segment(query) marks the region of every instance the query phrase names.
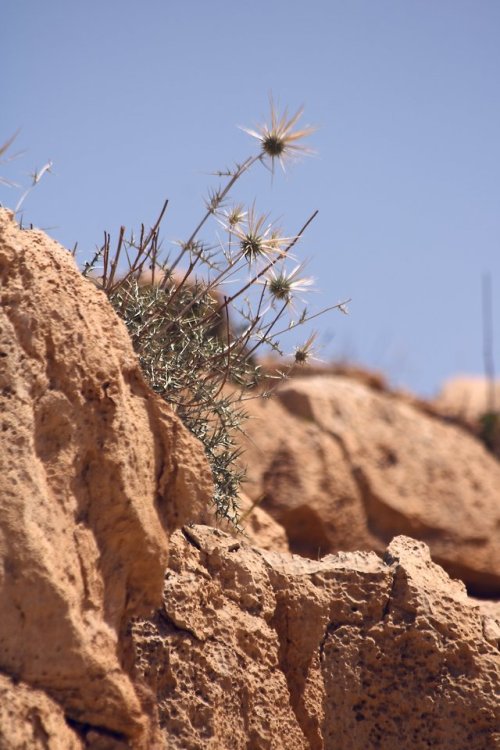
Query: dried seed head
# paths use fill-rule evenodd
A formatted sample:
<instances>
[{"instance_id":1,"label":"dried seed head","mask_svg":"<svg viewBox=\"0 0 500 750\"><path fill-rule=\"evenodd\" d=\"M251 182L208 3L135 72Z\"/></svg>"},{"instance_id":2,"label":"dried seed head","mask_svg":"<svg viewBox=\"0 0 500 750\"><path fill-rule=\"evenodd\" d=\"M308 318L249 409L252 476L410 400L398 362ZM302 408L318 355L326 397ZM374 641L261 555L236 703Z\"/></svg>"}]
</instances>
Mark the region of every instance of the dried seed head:
<instances>
[{"instance_id":1,"label":"dried seed head","mask_svg":"<svg viewBox=\"0 0 500 750\"><path fill-rule=\"evenodd\" d=\"M227 211L223 212L225 219L225 223L228 229L231 230L238 225L242 224L244 222L247 215L247 212L243 210L244 208L242 204L237 204Z\"/></svg>"},{"instance_id":2,"label":"dried seed head","mask_svg":"<svg viewBox=\"0 0 500 750\"><path fill-rule=\"evenodd\" d=\"M271 122L269 126L266 122L255 130L242 128L245 132L260 141L262 157L269 157L271 161L271 168L273 172L276 158L284 169L286 160L296 158L301 155L312 154L311 150L297 143L301 139L305 138L315 131L315 128L308 126L302 129L293 131L295 125L302 115L303 108L299 109L293 116L289 117L286 108L281 116L278 115L272 96L270 100L271 114Z\"/></svg>"},{"instance_id":3,"label":"dried seed head","mask_svg":"<svg viewBox=\"0 0 500 750\"><path fill-rule=\"evenodd\" d=\"M239 243L241 254L249 263L261 258L269 260L274 258L278 255L284 255L283 246L290 242L291 238L283 237L279 231L270 223L266 223L268 219L267 215L257 216L254 205L248 211L245 226L233 225L231 231L226 223L226 227L234 236Z\"/></svg>"},{"instance_id":4,"label":"dried seed head","mask_svg":"<svg viewBox=\"0 0 500 750\"><path fill-rule=\"evenodd\" d=\"M272 268L266 276L265 281L270 293L274 299L283 301L292 302L293 298L296 294L310 291L315 279L311 277L305 277L299 278L299 274L304 265L298 264L291 272L287 272L285 268L278 269Z\"/></svg>"},{"instance_id":5,"label":"dried seed head","mask_svg":"<svg viewBox=\"0 0 500 750\"><path fill-rule=\"evenodd\" d=\"M308 338L304 344L300 346L295 348L294 357L296 364L302 365L307 363L313 354L313 346L318 333L314 332Z\"/></svg>"}]
</instances>

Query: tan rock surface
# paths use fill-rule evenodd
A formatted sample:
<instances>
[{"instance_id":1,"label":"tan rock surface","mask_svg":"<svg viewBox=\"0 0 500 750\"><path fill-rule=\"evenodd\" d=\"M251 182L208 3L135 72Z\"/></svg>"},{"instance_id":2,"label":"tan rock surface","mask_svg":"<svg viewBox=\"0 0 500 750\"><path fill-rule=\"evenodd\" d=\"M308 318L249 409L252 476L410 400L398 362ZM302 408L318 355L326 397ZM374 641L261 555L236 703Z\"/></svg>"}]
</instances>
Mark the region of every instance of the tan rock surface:
<instances>
[{"instance_id":1,"label":"tan rock surface","mask_svg":"<svg viewBox=\"0 0 500 750\"><path fill-rule=\"evenodd\" d=\"M208 527L196 526L177 533L172 537L169 569L165 578L164 604L154 619L134 625L133 633L136 649L136 663L139 673L144 675L157 698L161 724L165 731L165 747L182 750L202 749L283 747L291 743L291 747L307 748L301 730L289 706L287 683L278 661L279 642L271 621L274 611L274 597L260 552L246 548L244 556L239 551L243 544L224 532Z\"/></svg>"},{"instance_id":2,"label":"tan rock surface","mask_svg":"<svg viewBox=\"0 0 500 750\"><path fill-rule=\"evenodd\" d=\"M381 549L394 535L402 533L421 539L429 544L434 558L454 576L462 578L474 593L500 595L500 463L491 456L478 441L458 428L426 415L393 395L373 391L362 384L342 377L329 376L295 379L277 389L274 403L249 402L252 416L248 424L244 460L248 467L249 484L244 488L252 498L264 494L263 508L285 527L292 551L314 557L314 546L322 554L340 549Z\"/></svg>"},{"instance_id":3,"label":"tan rock surface","mask_svg":"<svg viewBox=\"0 0 500 750\"><path fill-rule=\"evenodd\" d=\"M247 517L244 517L242 523L244 530L244 540L259 548L279 552L289 552L289 547L287 535L284 528L279 524L263 509L256 505L250 512Z\"/></svg>"},{"instance_id":4,"label":"tan rock surface","mask_svg":"<svg viewBox=\"0 0 500 750\"><path fill-rule=\"evenodd\" d=\"M84 745L78 736L66 723L63 711L59 705L40 690L33 689L22 683L15 684L6 676L0 674L0 749L9 750L83 750Z\"/></svg>"},{"instance_id":5,"label":"tan rock surface","mask_svg":"<svg viewBox=\"0 0 500 750\"><path fill-rule=\"evenodd\" d=\"M401 536L390 544L384 562L374 553L342 553L317 561L249 548L223 532L198 525L173 535L171 563L166 576L163 607L152 620L136 622L133 628L137 666L157 696L165 747L184 750L253 749L399 750L403 748L449 750L485 750L499 746L500 722L496 693L500 687L500 664L498 650L483 634L484 617L468 598L462 583L450 580L443 570L431 562L426 545Z\"/></svg>"},{"instance_id":6,"label":"tan rock surface","mask_svg":"<svg viewBox=\"0 0 500 750\"><path fill-rule=\"evenodd\" d=\"M261 508L258 501L252 501L245 493L240 492L238 498L239 522L239 529L225 519L218 518L213 510L200 519L200 523L217 528L233 536L236 540L245 541L255 547L280 552L290 552L287 535L283 527L273 519L271 515Z\"/></svg>"},{"instance_id":7,"label":"tan rock surface","mask_svg":"<svg viewBox=\"0 0 500 750\"><path fill-rule=\"evenodd\" d=\"M473 422L489 410L490 406L491 391L489 382L482 376L459 376L447 380L443 385L435 403L442 411L456 417L460 417ZM494 396L496 409L500 411L500 379L494 383Z\"/></svg>"},{"instance_id":8,"label":"tan rock surface","mask_svg":"<svg viewBox=\"0 0 500 750\"><path fill-rule=\"evenodd\" d=\"M210 474L201 446L191 437L163 401L150 392L143 379L125 329L102 294L81 277L70 254L40 231L20 231L9 212L0 210L0 670L35 687L43 688L72 719L139 739L146 737L148 721L137 693L122 665L119 635L129 617L150 611L160 601L168 548L168 531L199 515L211 494Z\"/></svg>"},{"instance_id":9,"label":"tan rock surface","mask_svg":"<svg viewBox=\"0 0 500 750\"><path fill-rule=\"evenodd\" d=\"M315 559L336 549L371 549L383 546L367 527L362 496L339 442L311 420L299 419L285 408L276 396L268 400L250 400L244 405L251 418L245 423L246 439L241 440L244 451L242 462L247 472L244 490L252 499L260 501L259 507L269 513L286 530L291 551Z\"/></svg>"}]
</instances>

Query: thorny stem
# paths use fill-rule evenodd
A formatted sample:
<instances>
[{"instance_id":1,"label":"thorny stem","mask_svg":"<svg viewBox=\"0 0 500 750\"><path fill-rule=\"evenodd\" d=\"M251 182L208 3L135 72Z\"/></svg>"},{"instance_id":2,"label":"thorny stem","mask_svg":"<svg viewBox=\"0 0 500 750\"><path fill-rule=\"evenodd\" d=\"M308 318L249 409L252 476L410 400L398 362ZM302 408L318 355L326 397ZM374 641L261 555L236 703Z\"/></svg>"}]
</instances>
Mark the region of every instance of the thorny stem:
<instances>
[{"instance_id":1,"label":"thorny stem","mask_svg":"<svg viewBox=\"0 0 500 750\"><path fill-rule=\"evenodd\" d=\"M238 179L247 171L252 167L254 163L260 159L260 154L252 157L248 157L241 165L239 165L235 173L233 174L224 188L220 193L218 197L219 204L223 201ZM174 270L184 255L191 247L199 232L213 212L213 211L210 207L204 215L196 227L187 241L183 244L183 248L174 262L171 266L171 270Z\"/></svg>"},{"instance_id":2,"label":"thorny stem","mask_svg":"<svg viewBox=\"0 0 500 750\"><path fill-rule=\"evenodd\" d=\"M254 284L278 262L281 258L278 256L272 260L258 273L251 279L237 292L226 300L225 301L223 306L228 305L231 303ZM309 225L315 218L319 212L317 209L313 213L303 226L298 233L292 240L283 252L283 255L288 254L289 250L294 246L303 234ZM209 317L204 322L210 321L210 317L221 311L218 310L211 313Z\"/></svg>"},{"instance_id":3,"label":"thorny stem","mask_svg":"<svg viewBox=\"0 0 500 750\"><path fill-rule=\"evenodd\" d=\"M227 305L225 309L226 315L226 320L225 320L227 336L227 360L224 375L221 381L220 386L216 392L213 396L214 399L218 397L227 381L229 376L231 361L231 343L230 339L231 337L229 319L229 313Z\"/></svg>"},{"instance_id":4,"label":"thorny stem","mask_svg":"<svg viewBox=\"0 0 500 750\"><path fill-rule=\"evenodd\" d=\"M261 312L266 286L263 286L257 308L255 313L250 321L251 324L236 338L230 344L231 351L239 349L240 353L244 351L247 344L253 331L260 322L263 316ZM216 361L223 355L220 353L206 361ZM228 316L228 306L224 307Z\"/></svg>"},{"instance_id":5,"label":"thorny stem","mask_svg":"<svg viewBox=\"0 0 500 750\"><path fill-rule=\"evenodd\" d=\"M275 337L282 335L297 327L326 313L336 309L340 309L351 302L351 297L349 299L331 306L324 308L316 313L311 315L306 316L300 319L297 323L290 325L286 328L279 331L274 334Z\"/></svg>"},{"instance_id":6,"label":"thorny stem","mask_svg":"<svg viewBox=\"0 0 500 750\"><path fill-rule=\"evenodd\" d=\"M157 262L160 247L159 228L168 205L166 200L153 228L146 232L142 224L138 245L132 236L127 241L122 226L114 254L110 258L110 235L105 233L104 244L90 266L102 255L104 262L103 286L114 306L127 323L143 368L154 390L175 408L188 427L203 443L213 471L216 503L219 516L237 517L237 495L240 478L234 467L234 461L239 452L232 437L243 417L241 402L263 395L252 396L247 393L264 375L268 381L278 382L294 369L294 363L266 376L253 361L254 352L263 344L271 346L274 352L282 354L278 336L330 310L341 308L349 301L336 304L310 316L305 309L300 318L278 332L274 332L289 303L287 298L279 308L269 300L269 284L264 277L296 244L319 212L315 210L295 237L276 241L277 253L266 251L262 267L249 264L241 244L233 251L231 245L234 236L232 224L228 224L225 243L210 246L196 239L210 216L218 212L237 180L258 161L266 165L263 151L218 176L226 179L225 185L209 193L205 211L187 241L182 244L173 262ZM245 298L236 307L243 323L237 332L231 329L229 307L257 282L261 288L257 306ZM246 271L241 288L231 295L210 294L223 283L235 278L243 267ZM152 261L152 284L141 289L137 275L147 261ZM205 283L190 284L188 280L198 263L207 271ZM283 129L285 147L295 148L294 140L303 134L288 132L291 121ZM121 252L127 255L128 268L124 278L115 280ZM188 268L180 274L180 282L171 278L183 257ZM242 388L229 394L223 390L230 377ZM164 276L155 286L155 273L163 272ZM225 329L221 336L220 329L224 323Z\"/></svg>"},{"instance_id":7,"label":"thorny stem","mask_svg":"<svg viewBox=\"0 0 500 750\"><path fill-rule=\"evenodd\" d=\"M221 310L230 304L254 284L277 263L279 259L288 253L290 249L294 246L320 211L315 210L297 234L285 249L282 256L277 257L272 260L258 273L252 278L237 292L229 298L225 298L225 302L217 309L208 314L200 323L207 323L216 315L220 314ZM222 277L227 275L227 269L220 273L218 277L207 287L190 301L171 322L166 331L182 318L206 292L215 287ZM191 267L170 299L172 301L191 272ZM240 254L235 261L236 264L242 257Z\"/></svg>"},{"instance_id":8,"label":"thorny stem","mask_svg":"<svg viewBox=\"0 0 500 750\"><path fill-rule=\"evenodd\" d=\"M265 332L261 335L256 343L249 352L245 354L247 360L251 356L256 349L263 343L267 341L270 333L272 329L281 317L287 306L289 302L285 302L273 320L268 326ZM277 333L273 336L276 337Z\"/></svg>"}]
</instances>

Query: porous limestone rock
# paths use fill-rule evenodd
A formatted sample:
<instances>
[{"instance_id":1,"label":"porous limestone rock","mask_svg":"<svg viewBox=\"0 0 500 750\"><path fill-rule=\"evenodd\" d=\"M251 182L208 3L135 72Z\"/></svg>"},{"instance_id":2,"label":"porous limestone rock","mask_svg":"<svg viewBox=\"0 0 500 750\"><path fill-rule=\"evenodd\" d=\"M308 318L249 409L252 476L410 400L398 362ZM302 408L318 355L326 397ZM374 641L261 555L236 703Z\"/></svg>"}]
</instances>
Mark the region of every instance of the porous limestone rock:
<instances>
[{"instance_id":1,"label":"porous limestone rock","mask_svg":"<svg viewBox=\"0 0 500 750\"><path fill-rule=\"evenodd\" d=\"M384 560L369 552L339 553L318 561L251 548L221 531L195 525L173 535L169 569L166 573L163 605L154 618L133 623L136 668L157 697L165 749L194 750L217 748L273 750L421 750L431 747L441 750L486 750L499 746L500 730L497 694L500 687L499 648L484 635L485 618L476 602L469 600L462 582L450 580L446 573L431 561L427 545L406 537L398 537L389 545Z\"/></svg>"},{"instance_id":2,"label":"porous limestone rock","mask_svg":"<svg viewBox=\"0 0 500 750\"><path fill-rule=\"evenodd\" d=\"M279 641L271 622L274 609L274 597L260 552L245 548L245 555L240 554L244 543L215 528L194 526L175 533L171 540L171 556L165 580L164 603L153 619L135 623L132 633L136 651L134 661L139 674L144 677L156 697L166 748L185 750L204 749L285 747L280 742L287 740L291 748L307 748L296 718L290 710L286 678L279 667Z\"/></svg>"},{"instance_id":3,"label":"porous limestone rock","mask_svg":"<svg viewBox=\"0 0 500 750\"><path fill-rule=\"evenodd\" d=\"M10 212L0 211L0 671L48 693L72 720L133 739L137 746L152 747L149 724L139 696L123 666L121 634L129 617L147 613L160 601L168 548L168 534L182 523L198 518L211 495L211 475L201 445L190 435L167 405L146 386L125 328L101 292L81 276L70 253L39 231L21 231Z\"/></svg>"},{"instance_id":4,"label":"porous limestone rock","mask_svg":"<svg viewBox=\"0 0 500 750\"><path fill-rule=\"evenodd\" d=\"M373 391L360 383L338 376L318 377L293 380L277 388L274 402L248 402L252 418L247 424L248 439L243 439L249 482L244 489L253 498L264 495L262 505L286 530L292 551L312 557L341 549L382 549L395 534L406 534L429 543L434 559L452 575L463 579L474 593L495 596L500 595L500 464L479 442L460 428L423 413L396 395Z\"/></svg>"}]
</instances>

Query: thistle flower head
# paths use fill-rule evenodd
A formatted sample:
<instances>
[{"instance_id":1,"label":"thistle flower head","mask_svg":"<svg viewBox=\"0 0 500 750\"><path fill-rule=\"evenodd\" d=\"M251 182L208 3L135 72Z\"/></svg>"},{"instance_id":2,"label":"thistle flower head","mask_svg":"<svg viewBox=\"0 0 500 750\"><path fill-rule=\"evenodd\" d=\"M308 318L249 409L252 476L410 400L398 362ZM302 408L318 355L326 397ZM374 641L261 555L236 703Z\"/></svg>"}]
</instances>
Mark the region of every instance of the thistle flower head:
<instances>
[{"instance_id":1,"label":"thistle flower head","mask_svg":"<svg viewBox=\"0 0 500 750\"><path fill-rule=\"evenodd\" d=\"M295 294L310 291L315 279L311 277L298 277L303 267L300 263L292 271L288 273L285 268L278 269L272 268L266 276L264 283L266 283L268 289L274 300L291 302Z\"/></svg>"},{"instance_id":2,"label":"thistle flower head","mask_svg":"<svg viewBox=\"0 0 500 750\"><path fill-rule=\"evenodd\" d=\"M242 224L246 220L247 213L244 209L243 204L237 204L222 213L224 218L223 223L229 231L233 231L234 227Z\"/></svg>"},{"instance_id":3,"label":"thistle flower head","mask_svg":"<svg viewBox=\"0 0 500 750\"><path fill-rule=\"evenodd\" d=\"M290 242L291 238L283 237L279 231L274 227L272 223L268 223L268 215L257 215L253 205L249 210L246 218L245 225L233 225L231 230L239 245L242 256L250 263L260 258L271 259L277 255L284 255L284 246Z\"/></svg>"},{"instance_id":4,"label":"thistle flower head","mask_svg":"<svg viewBox=\"0 0 500 750\"><path fill-rule=\"evenodd\" d=\"M308 362L312 355L314 342L317 336L317 332L313 332L308 338L304 344L295 348L294 355L295 363L300 365L305 364Z\"/></svg>"},{"instance_id":5,"label":"thistle flower head","mask_svg":"<svg viewBox=\"0 0 500 750\"><path fill-rule=\"evenodd\" d=\"M314 132L315 128L308 126L299 130L292 130L304 112L302 106L293 116L289 117L287 109L279 116L273 100L271 96L270 100L271 114L271 124L264 123L255 130L241 128L248 134L257 139L260 143L262 157L268 157L271 161L271 169L274 173L275 160L278 159L283 170L285 170L285 161L299 156L313 153L310 149L296 143Z\"/></svg>"}]
</instances>

